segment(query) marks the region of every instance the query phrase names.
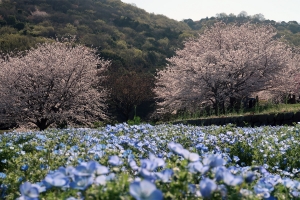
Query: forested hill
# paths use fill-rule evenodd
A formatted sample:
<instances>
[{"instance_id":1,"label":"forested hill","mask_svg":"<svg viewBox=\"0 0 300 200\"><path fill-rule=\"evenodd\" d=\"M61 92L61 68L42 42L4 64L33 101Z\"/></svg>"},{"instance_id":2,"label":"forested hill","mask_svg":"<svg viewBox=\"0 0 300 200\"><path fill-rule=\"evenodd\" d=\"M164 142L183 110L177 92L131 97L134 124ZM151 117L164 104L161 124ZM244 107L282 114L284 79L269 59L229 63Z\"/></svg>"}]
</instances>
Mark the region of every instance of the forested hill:
<instances>
[{"instance_id":1,"label":"forested hill","mask_svg":"<svg viewBox=\"0 0 300 200\"><path fill-rule=\"evenodd\" d=\"M191 28L185 23L170 19L162 15L157 15L148 13L144 10L129 4L124 3L119 0L20 0L16 1L12 0L0 0L0 37L1 51L8 52L15 50L22 50L27 49L31 46L48 38L59 38L71 35L76 35L80 43L98 48L103 57L114 60L114 65L122 68L135 67L146 69L146 71L154 72L156 67L161 67L165 65L165 58L174 55L174 50L179 47L184 38L192 35Z\"/></svg>"},{"instance_id":2,"label":"forested hill","mask_svg":"<svg viewBox=\"0 0 300 200\"><path fill-rule=\"evenodd\" d=\"M76 35L78 42L90 46L97 48L103 57L114 61L112 65L119 69L127 69L133 68L141 70L145 72L154 72L156 68L161 68L167 64L165 58L173 56L174 51L182 46L182 41L186 38L195 35L214 23L216 20L221 20L227 23L236 22L271 23L276 27L280 36L285 35L285 37L291 44L300 45L300 25L295 21L279 23L271 20L265 20L262 15L249 16L242 13L237 16L231 14L229 15L222 13L210 18L202 19L198 21L187 19L180 22L168 18L162 15L157 15L148 13L144 10L132 5L121 2L121 0L14 0L0 0L0 50L3 52L8 52L28 49L36 43L44 41L50 38L58 38Z\"/></svg>"}]
</instances>

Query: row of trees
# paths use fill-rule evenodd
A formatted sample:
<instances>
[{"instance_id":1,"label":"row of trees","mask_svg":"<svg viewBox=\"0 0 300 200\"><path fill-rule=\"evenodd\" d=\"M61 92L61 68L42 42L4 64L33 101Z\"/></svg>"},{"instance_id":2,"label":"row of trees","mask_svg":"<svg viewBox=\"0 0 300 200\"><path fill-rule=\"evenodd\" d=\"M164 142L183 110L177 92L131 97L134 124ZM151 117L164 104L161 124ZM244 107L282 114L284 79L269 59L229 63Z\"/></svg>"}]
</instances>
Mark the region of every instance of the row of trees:
<instances>
[{"instance_id":1,"label":"row of trees","mask_svg":"<svg viewBox=\"0 0 300 200\"><path fill-rule=\"evenodd\" d=\"M176 55L167 60L169 64L165 69L158 71L155 78L150 74L140 73L136 71L123 71L115 67L112 62L103 60L97 55L96 50L80 45L76 45L71 42L63 43L57 41L40 44L28 51L15 55L3 55L0 64L0 122L6 120L20 123L33 123L42 130L53 124L68 123L85 124L109 118L109 111L114 107L123 111L123 121L128 119L133 108L145 101L151 101L155 95L157 107L155 114L164 114L183 109L188 110L200 109L203 103L212 105L217 113L225 110L232 98L239 99L262 92L274 95L292 91L297 93L299 84L297 80L300 58L299 49L293 48L288 45L280 38L276 38L276 30L270 25L256 25L248 23L240 25L229 25L219 22L195 38L191 38L184 43L184 48L176 51Z\"/></svg>"},{"instance_id":2,"label":"row of trees","mask_svg":"<svg viewBox=\"0 0 300 200\"><path fill-rule=\"evenodd\" d=\"M296 82L295 77L299 72L299 53L280 39L276 39L276 30L270 25L256 25L248 23L240 25L227 25L222 22L218 22L213 26L198 37L185 41L184 48L176 51L176 55L168 59L169 64L165 69L158 72L156 86L154 90L157 97L159 108L158 113L170 113L182 109L193 110L195 106L199 108L202 103L210 104L215 108L215 112L224 111L226 106L228 106L231 98L240 99L254 95L262 91L269 94L287 93L296 89Z\"/></svg>"},{"instance_id":3,"label":"row of trees","mask_svg":"<svg viewBox=\"0 0 300 200\"><path fill-rule=\"evenodd\" d=\"M86 47L82 45L76 45L70 42L64 43L58 41L39 44L34 48L27 51L22 51L17 54L3 54L0 64L0 123L11 123L20 125L30 123L35 125L42 130L52 125L77 124L86 125L96 121L111 120L125 121L129 120L135 107L143 102L153 100L153 94L152 89L154 81L154 77L150 74L138 70L124 71L111 61L106 61L97 56L97 50Z\"/></svg>"}]
</instances>

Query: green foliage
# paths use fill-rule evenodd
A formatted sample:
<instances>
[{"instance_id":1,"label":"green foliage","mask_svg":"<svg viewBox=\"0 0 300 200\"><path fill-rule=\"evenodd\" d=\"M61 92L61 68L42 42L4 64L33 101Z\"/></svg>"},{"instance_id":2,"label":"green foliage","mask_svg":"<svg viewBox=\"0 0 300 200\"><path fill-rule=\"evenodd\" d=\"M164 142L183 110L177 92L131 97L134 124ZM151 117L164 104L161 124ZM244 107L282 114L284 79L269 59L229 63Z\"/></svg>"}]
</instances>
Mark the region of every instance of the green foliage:
<instances>
[{"instance_id":1,"label":"green foliage","mask_svg":"<svg viewBox=\"0 0 300 200\"><path fill-rule=\"evenodd\" d=\"M244 163L245 165L250 166L252 165L253 157L253 153L254 155L253 149L245 142L241 142L239 141L233 145L230 149L230 155L232 160L233 158L233 156L238 156L240 160L239 163L239 164Z\"/></svg>"},{"instance_id":2,"label":"green foliage","mask_svg":"<svg viewBox=\"0 0 300 200\"><path fill-rule=\"evenodd\" d=\"M23 51L27 50L36 45L37 43L45 41L45 39L41 38L34 38L23 35L18 34L2 34L4 35L0 35L0 52L8 53L12 52L16 52ZM10 31L12 33L13 31L13 29L7 28L1 28L0 31L1 33L2 29Z\"/></svg>"},{"instance_id":3,"label":"green foliage","mask_svg":"<svg viewBox=\"0 0 300 200\"><path fill-rule=\"evenodd\" d=\"M209 118L213 118L217 116L221 117L232 116L237 116L255 114L269 114L273 113L292 112L298 112L300 108L300 104L287 104L283 103L277 104L270 101L265 101L267 102L261 102L257 104L252 108L245 108L241 105L239 108L235 109L226 109L226 113L219 113L219 115L216 115L211 107L201 108L203 109L195 110L194 112L180 111L176 114L167 114L163 117L160 119L163 121L169 121L186 120L190 119Z\"/></svg>"},{"instance_id":4,"label":"green foliage","mask_svg":"<svg viewBox=\"0 0 300 200\"><path fill-rule=\"evenodd\" d=\"M15 16L11 15L9 15L6 20L7 24L9 25L13 25L13 27L16 23L16 19Z\"/></svg>"},{"instance_id":5,"label":"green foliage","mask_svg":"<svg viewBox=\"0 0 300 200\"><path fill-rule=\"evenodd\" d=\"M106 126L104 125L106 124L102 121L98 121L93 123L93 128L98 128Z\"/></svg>"},{"instance_id":6,"label":"green foliage","mask_svg":"<svg viewBox=\"0 0 300 200\"><path fill-rule=\"evenodd\" d=\"M17 5L7 1L0 5L0 11L2 18L0 18L0 26L17 28L19 37L31 38L34 37L58 38L70 35L77 35L77 42L90 46L99 47L99 53L104 53L110 51L124 59L123 68L138 67L154 73L157 67L163 67L166 63L165 58L172 56L174 54L174 50L181 46L183 36L181 34L191 30L185 23L173 20L161 15L156 15L150 14L143 10L118 0L105 1L83 0L76 1L70 0L58 1L30 1L20 0ZM22 44L22 41L18 46L6 44L0 46L0 51L7 52L15 49L24 50L35 44ZM106 59L114 59L114 55L111 56L106 54ZM148 38L153 38L153 40L148 40ZM153 53L149 54L150 50Z\"/></svg>"},{"instance_id":7,"label":"green foliage","mask_svg":"<svg viewBox=\"0 0 300 200\"><path fill-rule=\"evenodd\" d=\"M285 21L280 22L280 23L273 20L268 20L263 17L264 16L259 14L251 16L237 15L231 14L227 15L226 13L220 13L215 17L205 18L198 21L194 21L190 19L186 19L182 21L187 24L192 30L203 32L206 27L208 26L208 27L212 25L217 21L221 20L227 24L232 23L244 23L249 22L257 24L270 24L274 26L277 30L278 32L277 37L279 37L284 36L284 40L293 45L298 46L300 45L300 25L298 22L294 21L285 22Z\"/></svg>"},{"instance_id":8,"label":"green foliage","mask_svg":"<svg viewBox=\"0 0 300 200\"><path fill-rule=\"evenodd\" d=\"M138 116L134 116L133 120L129 120L127 121L128 125L137 125L141 124L141 118Z\"/></svg>"}]
</instances>

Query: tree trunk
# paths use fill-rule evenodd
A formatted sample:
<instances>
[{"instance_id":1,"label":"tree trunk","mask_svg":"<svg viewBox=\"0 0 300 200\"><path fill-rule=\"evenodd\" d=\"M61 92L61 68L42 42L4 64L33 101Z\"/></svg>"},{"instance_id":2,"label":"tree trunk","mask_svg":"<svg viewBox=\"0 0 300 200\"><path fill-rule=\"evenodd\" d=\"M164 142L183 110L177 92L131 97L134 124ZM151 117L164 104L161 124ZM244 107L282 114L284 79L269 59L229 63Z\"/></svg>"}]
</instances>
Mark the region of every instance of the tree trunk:
<instances>
[{"instance_id":1,"label":"tree trunk","mask_svg":"<svg viewBox=\"0 0 300 200\"><path fill-rule=\"evenodd\" d=\"M42 131L49 127L50 123L48 123L48 119L47 118L43 118L38 120L37 120L35 124L40 130L41 131Z\"/></svg>"}]
</instances>

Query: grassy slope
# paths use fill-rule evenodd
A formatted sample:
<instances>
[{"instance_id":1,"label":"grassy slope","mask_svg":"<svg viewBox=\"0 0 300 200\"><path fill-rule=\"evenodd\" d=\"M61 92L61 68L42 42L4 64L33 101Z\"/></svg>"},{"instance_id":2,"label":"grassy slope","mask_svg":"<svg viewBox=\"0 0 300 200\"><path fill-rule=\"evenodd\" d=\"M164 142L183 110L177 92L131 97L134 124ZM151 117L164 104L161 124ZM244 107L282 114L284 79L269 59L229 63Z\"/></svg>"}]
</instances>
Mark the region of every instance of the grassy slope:
<instances>
[{"instance_id":1,"label":"grassy slope","mask_svg":"<svg viewBox=\"0 0 300 200\"><path fill-rule=\"evenodd\" d=\"M243 110L243 109L238 110L233 112L229 112L225 114L222 114L218 116L213 114L210 115L202 112L197 112L193 114L185 113L179 115L173 119L170 120L175 121L177 121L193 119L203 119L212 118L225 117L240 116L258 114L268 114L275 113L294 112L299 112L300 110L300 104L263 104L265 105L258 106L254 108L248 109Z\"/></svg>"}]
</instances>

